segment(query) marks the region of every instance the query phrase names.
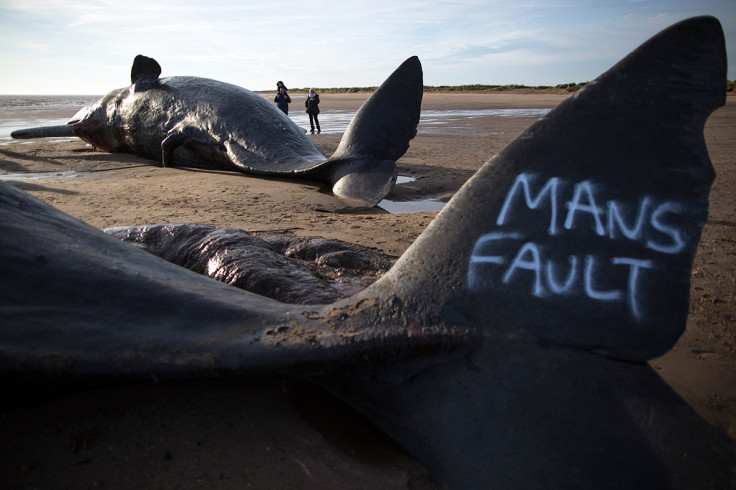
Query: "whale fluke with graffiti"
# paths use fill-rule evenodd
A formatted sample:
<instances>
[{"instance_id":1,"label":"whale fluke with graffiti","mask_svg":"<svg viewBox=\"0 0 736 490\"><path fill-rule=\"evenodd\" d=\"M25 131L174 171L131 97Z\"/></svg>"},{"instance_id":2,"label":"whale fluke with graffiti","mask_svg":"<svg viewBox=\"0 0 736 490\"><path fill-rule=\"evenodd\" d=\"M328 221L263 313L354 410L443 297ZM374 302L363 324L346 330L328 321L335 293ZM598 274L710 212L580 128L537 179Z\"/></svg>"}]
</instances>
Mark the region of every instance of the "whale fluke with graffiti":
<instances>
[{"instance_id":1,"label":"whale fluke with graffiti","mask_svg":"<svg viewBox=\"0 0 736 490\"><path fill-rule=\"evenodd\" d=\"M725 99L726 56L722 28L712 16L684 20L658 34L530 127L478 171L383 277L356 295L327 305L288 305L236 289L175 266L106 235L5 184L0 190L0 369L7 374L48 373L70 379L107 374L122 376L203 376L217 373L291 376L317 383L357 409L427 467L437 480L453 488L734 488L735 443L696 415L645 362L670 350L686 326L692 262L708 212L708 197L714 174L703 136L705 120Z\"/></svg>"},{"instance_id":2,"label":"whale fluke with graffiti","mask_svg":"<svg viewBox=\"0 0 736 490\"><path fill-rule=\"evenodd\" d=\"M292 120L263 97L239 86L205 78L182 76L159 78L162 67L153 59L138 54L131 70L131 86L111 91L96 103L79 111L66 125L22 129L11 133L12 138L23 139L58 136L76 136L103 151L132 153L161 163L165 166L178 165L232 170L259 175L301 178L328 182L335 194L352 206L374 206L390 192L397 178L396 161L405 153L417 131L423 90L423 76L420 60L414 56L402 63L359 109L349 125L337 149L329 159Z\"/></svg>"}]
</instances>

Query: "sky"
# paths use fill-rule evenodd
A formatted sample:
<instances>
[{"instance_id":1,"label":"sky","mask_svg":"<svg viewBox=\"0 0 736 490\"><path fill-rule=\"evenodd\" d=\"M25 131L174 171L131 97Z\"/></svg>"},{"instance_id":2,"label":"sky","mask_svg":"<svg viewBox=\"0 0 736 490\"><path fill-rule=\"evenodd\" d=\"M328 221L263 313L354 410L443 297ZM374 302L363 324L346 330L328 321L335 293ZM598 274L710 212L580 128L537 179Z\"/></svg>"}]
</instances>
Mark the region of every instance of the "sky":
<instances>
[{"instance_id":1,"label":"sky","mask_svg":"<svg viewBox=\"0 0 736 490\"><path fill-rule=\"evenodd\" d=\"M76 94L99 95L129 85L132 61L138 53L155 58L162 67L162 76L191 75L221 80L253 90L273 90L278 79L290 87L356 87L377 86L404 60L416 54L422 63L425 85L501 84L544 85L591 81L660 30L688 17L707 14L718 17L724 29L730 60L727 78L736 78L736 0L640 0L618 1L592 0L440 0L343 0L339 1L187 0L85 0L63 1L41 0L0 0L0 94Z\"/></svg>"}]
</instances>

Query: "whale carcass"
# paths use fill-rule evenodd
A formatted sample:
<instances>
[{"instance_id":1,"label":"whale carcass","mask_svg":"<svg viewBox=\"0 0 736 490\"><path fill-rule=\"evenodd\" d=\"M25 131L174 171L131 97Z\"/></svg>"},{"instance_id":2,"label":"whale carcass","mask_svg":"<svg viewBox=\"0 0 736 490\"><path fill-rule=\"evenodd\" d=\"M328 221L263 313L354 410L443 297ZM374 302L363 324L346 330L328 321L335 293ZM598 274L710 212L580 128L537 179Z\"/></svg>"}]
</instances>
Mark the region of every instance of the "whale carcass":
<instances>
[{"instance_id":1,"label":"whale carcass","mask_svg":"<svg viewBox=\"0 0 736 490\"><path fill-rule=\"evenodd\" d=\"M200 77L178 76L159 78L161 67L154 59L139 55L134 60L131 72L131 86L111 91L96 103L79 111L66 125L24 129L12 132L12 138L23 139L54 136L77 136L100 150L131 153L160 162L165 166L176 165L234 170L257 175L305 178L328 182L334 194L354 206L374 206L390 192L396 180L396 161L404 154L417 131L423 90L422 67L417 57L411 57L399 66L359 109L349 125L337 149L329 159L290 118L263 97L239 86Z\"/></svg>"}]
</instances>

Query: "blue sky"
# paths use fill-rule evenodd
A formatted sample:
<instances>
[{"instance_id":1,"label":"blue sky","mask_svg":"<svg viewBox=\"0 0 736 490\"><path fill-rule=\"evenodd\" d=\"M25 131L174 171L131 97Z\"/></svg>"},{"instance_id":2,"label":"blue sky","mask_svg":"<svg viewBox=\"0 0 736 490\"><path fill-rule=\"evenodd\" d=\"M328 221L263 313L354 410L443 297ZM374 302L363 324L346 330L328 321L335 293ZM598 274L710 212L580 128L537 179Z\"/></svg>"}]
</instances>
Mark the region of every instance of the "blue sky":
<instances>
[{"instance_id":1,"label":"blue sky","mask_svg":"<svg viewBox=\"0 0 736 490\"><path fill-rule=\"evenodd\" d=\"M695 15L714 14L723 25L731 59L736 53L736 0L637 0L610 2L603 0L518 0L388 1L380 0L304 1L220 0L198 1L81 0L69 1L33 0L0 0L0 94L100 94L128 85L133 56L140 53L157 59L163 68L162 76L196 75L234 83L253 90L274 89L276 79L284 80L288 87L377 86L408 56L418 55L423 64L425 85L498 84L551 85L592 80L652 35L675 22ZM736 65L731 61L727 78L736 79Z\"/></svg>"}]
</instances>

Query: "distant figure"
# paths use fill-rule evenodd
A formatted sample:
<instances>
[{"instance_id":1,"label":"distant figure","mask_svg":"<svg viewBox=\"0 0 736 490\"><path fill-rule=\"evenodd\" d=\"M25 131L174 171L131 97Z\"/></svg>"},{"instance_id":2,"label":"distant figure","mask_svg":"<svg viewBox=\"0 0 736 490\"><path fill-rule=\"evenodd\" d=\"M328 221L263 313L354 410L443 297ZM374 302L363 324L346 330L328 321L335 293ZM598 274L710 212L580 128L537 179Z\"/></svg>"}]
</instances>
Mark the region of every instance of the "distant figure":
<instances>
[{"instance_id":1,"label":"distant figure","mask_svg":"<svg viewBox=\"0 0 736 490\"><path fill-rule=\"evenodd\" d=\"M277 80L277 95L281 89L283 86L284 90L288 90L283 81L279 80L278 82Z\"/></svg>"},{"instance_id":2,"label":"distant figure","mask_svg":"<svg viewBox=\"0 0 736 490\"><path fill-rule=\"evenodd\" d=\"M313 88L309 90L309 94L305 102L306 112L308 113L310 122L311 132L314 133L316 123L317 132L320 133L321 131L319 122L318 117L319 112L320 114L319 103L320 101L319 96Z\"/></svg>"},{"instance_id":3,"label":"distant figure","mask_svg":"<svg viewBox=\"0 0 736 490\"><path fill-rule=\"evenodd\" d=\"M279 88L279 92L276 96L274 100L277 104L278 108L282 110L288 116L289 107L288 103L291 103L291 100L289 96L286 91L286 87L283 86Z\"/></svg>"}]
</instances>

